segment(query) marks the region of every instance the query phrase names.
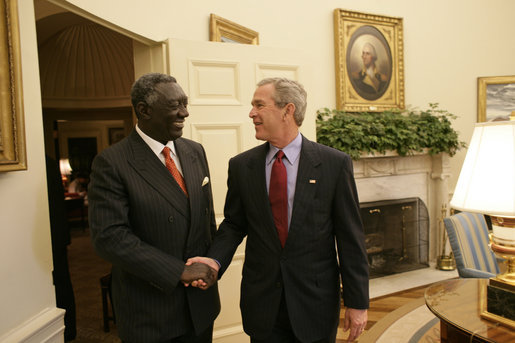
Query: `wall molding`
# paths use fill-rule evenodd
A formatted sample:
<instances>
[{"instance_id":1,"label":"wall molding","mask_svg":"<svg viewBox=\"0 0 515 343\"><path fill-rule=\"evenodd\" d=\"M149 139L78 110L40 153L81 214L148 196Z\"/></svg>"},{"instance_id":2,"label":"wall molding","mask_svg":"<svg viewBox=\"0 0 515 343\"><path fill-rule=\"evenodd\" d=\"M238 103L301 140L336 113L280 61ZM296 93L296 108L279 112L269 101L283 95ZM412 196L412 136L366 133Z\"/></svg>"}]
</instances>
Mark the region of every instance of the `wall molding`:
<instances>
[{"instance_id":1,"label":"wall molding","mask_svg":"<svg viewBox=\"0 0 515 343\"><path fill-rule=\"evenodd\" d=\"M4 335L0 337L0 342L5 343L17 343L21 342L26 343L60 343L64 342L64 318L65 310L55 307L53 308L47 308Z\"/></svg>"}]
</instances>

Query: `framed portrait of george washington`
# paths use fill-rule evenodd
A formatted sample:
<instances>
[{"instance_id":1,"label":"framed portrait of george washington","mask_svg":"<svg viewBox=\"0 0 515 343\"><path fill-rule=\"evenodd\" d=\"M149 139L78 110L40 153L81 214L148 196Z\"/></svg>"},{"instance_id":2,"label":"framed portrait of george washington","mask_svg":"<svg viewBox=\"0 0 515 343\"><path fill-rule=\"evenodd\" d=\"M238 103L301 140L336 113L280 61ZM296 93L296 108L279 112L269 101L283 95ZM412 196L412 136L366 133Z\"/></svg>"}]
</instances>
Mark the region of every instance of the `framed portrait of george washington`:
<instances>
[{"instance_id":1,"label":"framed portrait of george washington","mask_svg":"<svg viewBox=\"0 0 515 343\"><path fill-rule=\"evenodd\" d=\"M335 62L337 109L352 112L370 112L404 108L403 31L403 23L402 18L392 17L334 9Z\"/></svg>"},{"instance_id":2,"label":"framed portrait of george washington","mask_svg":"<svg viewBox=\"0 0 515 343\"><path fill-rule=\"evenodd\" d=\"M19 27L17 5L17 0L0 0L0 7L0 104L1 108L0 113L0 172L23 170L27 169L25 141L23 100L22 89L21 60Z\"/></svg>"}]
</instances>

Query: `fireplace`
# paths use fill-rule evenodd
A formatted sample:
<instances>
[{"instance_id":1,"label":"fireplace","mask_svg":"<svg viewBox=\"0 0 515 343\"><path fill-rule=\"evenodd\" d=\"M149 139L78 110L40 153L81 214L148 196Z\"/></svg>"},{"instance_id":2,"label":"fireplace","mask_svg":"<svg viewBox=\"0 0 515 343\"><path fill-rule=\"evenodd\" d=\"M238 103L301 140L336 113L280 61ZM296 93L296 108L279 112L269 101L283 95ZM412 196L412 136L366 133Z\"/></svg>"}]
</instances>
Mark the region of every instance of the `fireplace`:
<instances>
[{"instance_id":1,"label":"fireplace","mask_svg":"<svg viewBox=\"0 0 515 343\"><path fill-rule=\"evenodd\" d=\"M361 216L363 221L366 241L366 246L370 269L370 278L374 278L428 267L429 237L429 216L425 204L418 198L406 198L400 199L360 203Z\"/></svg>"},{"instance_id":2,"label":"fireplace","mask_svg":"<svg viewBox=\"0 0 515 343\"><path fill-rule=\"evenodd\" d=\"M431 155L422 153L406 156L399 156L393 152L385 155L373 156L367 155L354 162L354 171L359 199L363 206L368 206L372 204L376 206L383 206L383 202L387 200L393 203L399 201L407 201L411 206L418 205L418 217L423 227L418 229L419 243L423 249L428 248L427 252L422 252L417 263L430 265L436 263L436 258L440 251L439 245L442 240L443 226L439 224L442 218L442 207L449 208L449 203L448 179L450 175L449 156L445 154ZM402 242L402 237L398 232L393 235L388 233L385 239L385 248L390 249L390 241ZM407 218L407 211L402 212L402 204L399 211L395 214L396 220L402 220L403 215ZM374 258L371 263L380 264L382 256ZM378 220L378 216L372 216L369 220ZM378 239L379 237L369 236L368 239ZM397 266L401 270L405 267Z\"/></svg>"}]
</instances>

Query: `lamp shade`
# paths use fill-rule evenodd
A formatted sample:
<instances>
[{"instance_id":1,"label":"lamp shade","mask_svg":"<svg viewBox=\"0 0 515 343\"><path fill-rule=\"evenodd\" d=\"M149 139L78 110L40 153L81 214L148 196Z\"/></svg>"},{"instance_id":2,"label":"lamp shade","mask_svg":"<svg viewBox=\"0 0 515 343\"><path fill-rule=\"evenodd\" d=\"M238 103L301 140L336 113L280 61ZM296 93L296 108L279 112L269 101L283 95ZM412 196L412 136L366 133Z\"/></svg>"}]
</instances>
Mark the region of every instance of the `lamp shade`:
<instances>
[{"instance_id":1,"label":"lamp shade","mask_svg":"<svg viewBox=\"0 0 515 343\"><path fill-rule=\"evenodd\" d=\"M65 158L67 159L60 159L59 163L60 165L60 170L62 175L71 175L72 171L71 165L70 164L69 159Z\"/></svg>"},{"instance_id":2,"label":"lamp shade","mask_svg":"<svg viewBox=\"0 0 515 343\"><path fill-rule=\"evenodd\" d=\"M475 212L496 216L515 217L515 121L502 121L498 122L477 123L473 133L452 200L449 204L454 208L462 211Z\"/></svg>"}]
</instances>

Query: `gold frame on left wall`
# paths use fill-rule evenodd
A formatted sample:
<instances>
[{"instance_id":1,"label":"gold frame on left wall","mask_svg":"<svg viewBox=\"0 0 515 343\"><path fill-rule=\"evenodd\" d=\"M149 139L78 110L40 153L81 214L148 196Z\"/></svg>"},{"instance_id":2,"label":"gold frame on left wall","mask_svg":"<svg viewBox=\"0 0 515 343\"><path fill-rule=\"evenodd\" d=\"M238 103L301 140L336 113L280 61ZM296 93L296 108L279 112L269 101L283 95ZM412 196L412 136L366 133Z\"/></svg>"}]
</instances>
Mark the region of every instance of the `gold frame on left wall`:
<instances>
[{"instance_id":1,"label":"gold frame on left wall","mask_svg":"<svg viewBox=\"0 0 515 343\"><path fill-rule=\"evenodd\" d=\"M0 96L0 172L22 170L27 170L25 139L22 85L21 60L19 26L17 0L0 0L0 7Z\"/></svg>"}]
</instances>

